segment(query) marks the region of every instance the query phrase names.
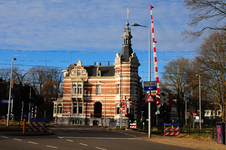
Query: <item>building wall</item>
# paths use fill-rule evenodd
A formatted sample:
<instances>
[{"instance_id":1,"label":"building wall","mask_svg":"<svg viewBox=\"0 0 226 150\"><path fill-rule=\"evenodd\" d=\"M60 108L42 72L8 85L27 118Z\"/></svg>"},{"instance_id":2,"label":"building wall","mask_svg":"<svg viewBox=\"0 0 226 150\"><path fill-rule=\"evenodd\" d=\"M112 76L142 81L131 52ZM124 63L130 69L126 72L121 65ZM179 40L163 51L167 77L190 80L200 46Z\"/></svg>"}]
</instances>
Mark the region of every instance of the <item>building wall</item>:
<instances>
[{"instance_id":1,"label":"building wall","mask_svg":"<svg viewBox=\"0 0 226 150\"><path fill-rule=\"evenodd\" d=\"M140 87L140 78L138 75L138 69L139 63L120 63L120 56L118 55L115 60L116 60L114 66L110 66L115 68L115 74L112 76L88 76L88 73L81 64L83 64L79 60L70 73L64 70L63 95L63 99L54 103L58 103L53 106L57 107L59 101L61 101L62 105L62 113L53 112L53 117L57 117L58 122L62 124L71 124L75 123L82 124L86 124L93 125L92 120L98 119L95 115L94 111L95 107L95 103L100 102L102 106L102 112L101 119L99 118L99 125L103 125L103 119L105 115L105 108L106 110L106 118L109 122L111 118L112 119L116 120L119 125L120 114L121 113L117 114L117 109L120 105L120 101L126 97L127 101L128 110L130 111L130 103L127 99L135 100L137 104L139 100L139 90L143 90ZM82 103L82 113L73 114L73 103L75 102ZM82 84L82 94L73 94L73 84ZM128 119L125 115L126 111L125 108L122 113L123 125L125 126ZM101 85L101 93L97 95L97 85ZM135 117L137 117L138 111L135 104L134 113ZM131 86L135 87L134 94L131 94ZM81 73L78 77L77 70L81 70ZM75 122L73 121L80 118L80 121ZM118 84L118 89L116 88Z\"/></svg>"}]
</instances>

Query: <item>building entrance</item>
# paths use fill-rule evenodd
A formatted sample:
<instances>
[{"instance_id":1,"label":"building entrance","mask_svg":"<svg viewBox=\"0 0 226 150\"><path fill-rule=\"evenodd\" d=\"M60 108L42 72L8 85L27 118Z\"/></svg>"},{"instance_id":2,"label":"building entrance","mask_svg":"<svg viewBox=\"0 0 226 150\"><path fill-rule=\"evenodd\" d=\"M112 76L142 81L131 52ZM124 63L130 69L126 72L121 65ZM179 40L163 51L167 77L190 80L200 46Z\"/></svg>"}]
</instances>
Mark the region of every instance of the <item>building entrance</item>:
<instances>
[{"instance_id":1,"label":"building entrance","mask_svg":"<svg viewBox=\"0 0 226 150\"><path fill-rule=\"evenodd\" d=\"M94 106L94 117L99 118L101 118L102 114L102 104L100 102L96 102Z\"/></svg>"}]
</instances>

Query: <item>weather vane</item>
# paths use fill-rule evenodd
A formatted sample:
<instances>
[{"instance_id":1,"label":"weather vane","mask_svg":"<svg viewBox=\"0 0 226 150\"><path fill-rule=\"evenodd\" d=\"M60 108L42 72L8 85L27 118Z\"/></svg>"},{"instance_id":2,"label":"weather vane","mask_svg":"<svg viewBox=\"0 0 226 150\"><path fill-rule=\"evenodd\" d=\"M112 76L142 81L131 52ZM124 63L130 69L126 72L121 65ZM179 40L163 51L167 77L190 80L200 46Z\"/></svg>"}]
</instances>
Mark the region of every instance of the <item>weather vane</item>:
<instances>
[{"instance_id":1,"label":"weather vane","mask_svg":"<svg viewBox=\"0 0 226 150\"><path fill-rule=\"evenodd\" d=\"M128 22L129 12L128 7L127 9L127 20Z\"/></svg>"}]
</instances>

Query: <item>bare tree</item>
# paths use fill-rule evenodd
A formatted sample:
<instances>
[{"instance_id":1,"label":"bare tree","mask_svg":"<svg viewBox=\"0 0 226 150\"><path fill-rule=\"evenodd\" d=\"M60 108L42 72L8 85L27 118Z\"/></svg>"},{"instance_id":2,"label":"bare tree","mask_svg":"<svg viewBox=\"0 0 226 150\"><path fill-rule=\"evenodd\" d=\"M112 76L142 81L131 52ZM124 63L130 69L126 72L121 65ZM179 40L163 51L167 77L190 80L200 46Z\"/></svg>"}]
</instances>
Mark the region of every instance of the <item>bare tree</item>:
<instances>
[{"instance_id":1,"label":"bare tree","mask_svg":"<svg viewBox=\"0 0 226 150\"><path fill-rule=\"evenodd\" d=\"M167 66L164 67L165 70L162 77L162 81L164 82L164 88L170 89L171 90L173 94L177 95L178 99L177 97L178 116L180 122L181 111L181 107L182 109L183 107L181 104L183 103L184 97L189 88L188 84L189 84L188 72L190 72L190 67L189 60L182 57L179 57L177 60L173 60L168 63ZM184 111L181 112L184 113Z\"/></svg>"},{"instance_id":2,"label":"bare tree","mask_svg":"<svg viewBox=\"0 0 226 150\"><path fill-rule=\"evenodd\" d=\"M25 81L25 78L27 74L27 72L25 72L16 67L14 67L13 70L13 74L14 82L20 85L21 87Z\"/></svg>"},{"instance_id":3,"label":"bare tree","mask_svg":"<svg viewBox=\"0 0 226 150\"><path fill-rule=\"evenodd\" d=\"M210 34L208 38L205 39L198 51L199 56L198 60L201 64L201 68L202 72L208 75L208 80L206 80L210 83L206 84L206 85L210 90L212 98L214 98L214 103L218 104L222 113L222 121L226 121L226 113L225 109L226 103L226 55L226 31L215 31Z\"/></svg>"},{"instance_id":4,"label":"bare tree","mask_svg":"<svg viewBox=\"0 0 226 150\"><path fill-rule=\"evenodd\" d=\"M206 30L222 30L226 31L226 25L225 21L226 13L226 4L225 0L184 0L184 5L194 13L190 15L190 20L188 24L189 26L194 27L202 23L206 25L202 29L197 31L193 31L185 30L185 31L181 33L187 37L190 36L192 36L194 40L195 39L202 35ZM209 21L208 23L206 22Z\"/></svg>"},{"instance_id":5,"label":"bare tree","mask_svg":"<svg viewBox=\"0 0 226 150\"><path fill-rule=\"evenodd\" d=\"M37 67L32 67L28 72L28 76L27 80L36 90L38 95L41 97L48 99L56 99L59 93L59 87L62 80L61 77L62 73L60 72L62 71L57 68L40 66L35 66Z\"/></svg>"},{"instance_id":6,"label":"bare tree","mask_svg":"<svg viewBox=\"0 0 226 150\"><path fill-rule=\"evenodd\" d=\"M0 71L0 79L1 77L3 81L6 81L10 79L10 75L11 71L10 70L12 69L8 68L1 68Z\"/></svg>"},{"instance_id":7,"label":"bare tree","mask_svg":"<svg viewBox=\"0 0 226 150\"><path fill-rule=\"evenodd\" d=\"M41 90L42 86L47 78L47 75L46 68L42 66L35 66L37 67L32 67L32 68L28 70L27 82L34 88L37 93L35 93L39 95L41 94Z\"/></svg>"}]
</instances>

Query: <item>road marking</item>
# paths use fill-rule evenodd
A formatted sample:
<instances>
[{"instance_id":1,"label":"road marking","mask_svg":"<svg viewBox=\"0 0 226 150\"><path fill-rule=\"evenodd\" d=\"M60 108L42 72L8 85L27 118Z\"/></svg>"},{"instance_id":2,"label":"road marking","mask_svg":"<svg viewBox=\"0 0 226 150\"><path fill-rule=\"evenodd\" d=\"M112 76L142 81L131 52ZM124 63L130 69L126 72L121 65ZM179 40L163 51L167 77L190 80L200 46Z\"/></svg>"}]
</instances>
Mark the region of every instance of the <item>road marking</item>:
<instances>
[{"instance_id":1,"label":"road marking","mask_svg":"<svg viewBox=\"0 0 226 150\"><path fill-rule=\"evenodd\" d=\"M124 134L129 136L136 137L135 135L124 133Z\"/></svg>"},{"instance_id":2,"label":"road marking","mask_svg":"<svg viewBox=\"0 0 226 150\"><path fill-rule=\"evenodd\" d=\"M13 138L13 140L19 141L23 141L21 139Z\"/></svg>"},{"instance_id":3,"label":"road marking","mask_svg":"<svg viewBox=\"0 0 226 150\"><path fill-rule=\"evenodd\" d=\"M52 148L59 148L54 146L49 145L46 145L47 147Z\"/></svg>"},{"instance_id":4,"label":"road marking","mask_svg":"<svg viewBox=\"0 0 226 150\"><path fill-rule=\"evenodd\" d=\"M0 137L4 138L8 138L9 137L3 136Z\"/></svg>"},{"instance_id":5,"label":"road marking","mask_svg":"<svg viewBox=\"0 0 226 150\"><path fill-rule=\"evenodd\" d=\"M84 146L88 146L88 145L83 143L79 143L79 144Z\"/></svg>"},{"instance_id":6,"label":"road marking","mask_svg":"<svg viewBox=\"0 0 226 150\"><path fill-rule=\"evenodd\" d=\"M28 143L33 144L38 144L38 143L30 141L28 141Z\"/></svg>"},{"instance_id":7,"label":"road marking","mask_svg":"<svg viewBox=\"0 0 226 150\"><path fill-rule=\"evenodd\" d=\"M141 140L138 138L120 138L106 137L59 137L58 135L58 138L63 139L94 139L105 140L103 139L110 140Z\"/></svg>"},{"instance_id":8,"label":"road marking","mask_svg":"<svg viewBox=\"0 0 226 150\"><path fill-rule=\"evenodd\" d=\"M67 141L72 142L74 141L67 139Z\"/></svg>"},{"instance_id":9,"label":"road marking","mask_svg":"<svg viewBox=\"0 0 226 150\"><path fill-rule=\"evenodd\" d=\"M103 148L98 147L95 147L96 149L101 150L108 150Z\"/></svg>"}]
</instances>

